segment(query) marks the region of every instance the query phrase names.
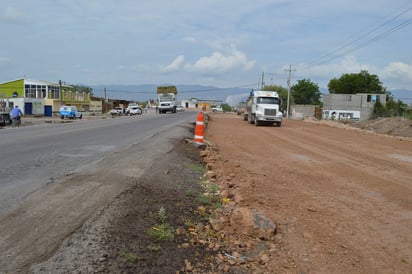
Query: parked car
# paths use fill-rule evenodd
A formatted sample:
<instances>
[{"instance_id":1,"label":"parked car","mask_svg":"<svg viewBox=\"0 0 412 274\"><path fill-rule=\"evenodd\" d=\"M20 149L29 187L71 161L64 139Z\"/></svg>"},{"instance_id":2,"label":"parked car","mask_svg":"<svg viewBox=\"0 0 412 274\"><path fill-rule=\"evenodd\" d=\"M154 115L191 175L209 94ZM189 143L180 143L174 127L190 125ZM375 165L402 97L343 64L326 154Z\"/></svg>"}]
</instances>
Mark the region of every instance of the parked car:
<instances>
[{"instance_id":1,"label":"parked car","mask_svg":"<svg viewBox=\"0 0 412 274\"><path fill-rule=\"evenodd\" d=\"M176 106L176 112L184 112L184 107L180 105Z\"/></svg>"},{"instance_id":2,"label":"parked car","mask_svg":"<svg viewBox=\"0 0 412 274\"><path fill-rule=\"evenodd\" d=\"M61 119L67 118L71 119L75 119L77 118L82 119L83 113L77 110L78 109L74 106L61 106L59 110L59 114Z\"/></svg>"},{"instance_id":3,"label":"parked car","mask_svg":"<svg viewBox=\"0 0 412 274\"><path fill-rule=\"evenodd\" d=\"M142 113L142 109L138 106L129 106L127 109L127 114L131 116L134 115L141 115Z\"/></svg>"},{"instance_id":4,"label":"parked car","mask_svg":"<svg viewBox=\"0 0 412 274\"><path fill-rule=\"evenodd\" d=\"M113 116L118 115L122 115L123 113L123 108L121 107L116 107L112 109L108 112Z\"/></svg>"},{"instance_id":5,"label":"parked car","mask_svg":"<svg viewBox=\"0 0 412 274\"><path fill-rule=\"evenodd\" d=\"M221 106L216 106L212 108L212 111L215 112L223 112L223 108L222 110Z\"/></svg>"}]
</instances>

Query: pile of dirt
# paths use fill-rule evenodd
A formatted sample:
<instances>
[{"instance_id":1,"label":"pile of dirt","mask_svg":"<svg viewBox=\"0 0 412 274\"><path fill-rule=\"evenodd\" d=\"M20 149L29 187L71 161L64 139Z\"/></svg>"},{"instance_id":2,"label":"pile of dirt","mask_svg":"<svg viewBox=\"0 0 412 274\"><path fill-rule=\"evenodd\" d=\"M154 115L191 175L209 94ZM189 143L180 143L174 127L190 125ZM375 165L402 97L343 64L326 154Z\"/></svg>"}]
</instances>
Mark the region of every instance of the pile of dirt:
<instances>
[{"instance_id":1,"label":"pile of dirt","mask_svg":"<svg viewBox=\"0 0 412 274\"><path fill-rule=\"evenodd\" d=\"M375 132L375 133L391 135L391 136L412 137L412 120L406 118L400 117L389 117L385 118L380 118L373 120L366 121L357 123L350 124L353 126L362 129Z\"/></svg>"},{"instance_id":2,"label":"pile of dirt","mask_svg":"<svg viewBox=\"0 0 412 274\"><path fill-rule=\"evenodd\" d=\"M384 134L393 136L406 137L412 137L412 120L406 118L400 117L384 117L373 120L371 120L360 122L342 122L350 126L361 129L380 134Z\"/></svg>"}]
</instances>

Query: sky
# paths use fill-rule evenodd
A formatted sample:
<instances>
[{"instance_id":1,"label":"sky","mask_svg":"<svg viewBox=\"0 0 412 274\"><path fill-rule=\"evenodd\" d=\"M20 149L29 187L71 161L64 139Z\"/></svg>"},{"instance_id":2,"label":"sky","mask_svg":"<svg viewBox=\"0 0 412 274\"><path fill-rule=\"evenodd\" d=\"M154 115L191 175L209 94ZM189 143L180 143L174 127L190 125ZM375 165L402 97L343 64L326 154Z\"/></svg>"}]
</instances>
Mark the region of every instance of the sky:
<instances>
[{"instance_id":1,"label":"sky","mask_svg":"<svg viewBox=\"0 0 412 274\"><path fill-rule=\"evenodd\" d=\"M286 87L290 71L292 85L301 79L308 79L325 89L332 78L339 78L345 73L358 73L363 70L376 74L387 89L404 89L412 91L412 2L408 0L319 0L315 1L301 0L150 0L1 0L0 8L0 83L24 77L31 79L87 85L124 84L148 84L205 85L225 88L232 87L256 87L263 80L266 85L273 84Z\"/></svg>"}]
</instances>

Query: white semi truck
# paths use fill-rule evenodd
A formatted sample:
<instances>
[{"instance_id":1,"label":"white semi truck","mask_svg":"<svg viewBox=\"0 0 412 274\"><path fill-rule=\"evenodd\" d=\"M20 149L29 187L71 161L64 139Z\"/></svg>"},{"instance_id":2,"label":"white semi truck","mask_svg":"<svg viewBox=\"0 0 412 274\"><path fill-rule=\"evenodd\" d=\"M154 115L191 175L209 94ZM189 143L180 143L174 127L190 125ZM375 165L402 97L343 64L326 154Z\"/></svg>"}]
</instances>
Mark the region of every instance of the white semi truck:
<instances>
[{"instance_id":1,"label":"white semi truck","mask_svg":"<svg viewBox=\"0 0 412 274\"><path fill-rule=\"evenodd\" d=\"M169 112L176 113L176 100L177 90L176 86L158 86L157 89L158 113L160 114Z\"/></svg>"},{"instance_id":2,"label":"white semi truck","mask_svg":"<svg viewBox=\"0 0 412 274\"><path fill-rule=\"evenodd\" d=\"M246 112L244 112L244 120L247 120L250 124L254 124L257 126L264 124L274 124L280 127L282 123L283 114L280 110L281 100L278 93L273 91L258 91L252 90L246 104Z\"/></svg>"}]
</instances>

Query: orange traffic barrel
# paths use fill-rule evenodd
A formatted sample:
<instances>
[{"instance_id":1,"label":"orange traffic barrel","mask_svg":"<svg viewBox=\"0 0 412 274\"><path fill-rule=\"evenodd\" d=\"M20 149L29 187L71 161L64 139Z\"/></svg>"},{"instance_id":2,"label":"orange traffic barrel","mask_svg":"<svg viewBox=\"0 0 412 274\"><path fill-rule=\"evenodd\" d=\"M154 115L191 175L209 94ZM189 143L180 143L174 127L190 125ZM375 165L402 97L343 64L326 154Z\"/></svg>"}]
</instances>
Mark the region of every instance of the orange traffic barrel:
<instances>
[{"instance_id":1,"label":"orange traffic barrel","mask_svg":"<svg viewBox=\"0 0 412 274\"><path fill-rule=\"evenodd\" d=\"M204 133L204 116L202 111L201 110L198 114L196 122L195 133L194 138L194 142L199 145L203 145Z\"/></svg>"}]
</instances>

